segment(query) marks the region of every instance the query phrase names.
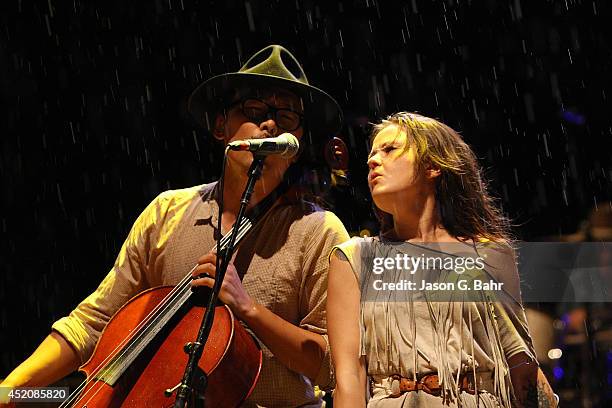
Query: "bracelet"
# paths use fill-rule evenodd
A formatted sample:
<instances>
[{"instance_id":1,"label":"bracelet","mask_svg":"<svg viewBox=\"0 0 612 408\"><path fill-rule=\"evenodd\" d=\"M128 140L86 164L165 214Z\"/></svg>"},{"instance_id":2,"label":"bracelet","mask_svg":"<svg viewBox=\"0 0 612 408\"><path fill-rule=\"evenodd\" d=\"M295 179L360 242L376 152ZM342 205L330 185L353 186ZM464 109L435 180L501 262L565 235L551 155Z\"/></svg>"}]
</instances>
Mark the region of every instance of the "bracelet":
<instances>
[{"instance_id":1,"label":"bracelet","mask_svg":"<svg viewBox=\"0 0 612 408\"><path fill-rule=\"evenodd\" d=\"M531 361L529 360L524 360L524 361L513 366L508 369L511 370L512 370L523 365L527 365L531 364Z\"/></svg>"}]
</instances>

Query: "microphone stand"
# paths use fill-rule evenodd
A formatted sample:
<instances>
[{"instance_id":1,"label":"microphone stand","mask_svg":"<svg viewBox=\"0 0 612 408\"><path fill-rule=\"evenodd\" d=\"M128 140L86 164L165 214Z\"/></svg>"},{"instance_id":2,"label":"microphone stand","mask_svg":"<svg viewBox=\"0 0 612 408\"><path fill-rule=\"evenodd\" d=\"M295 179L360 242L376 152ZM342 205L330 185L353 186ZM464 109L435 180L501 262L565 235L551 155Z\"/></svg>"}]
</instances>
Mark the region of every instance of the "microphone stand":
<instances>
[{"instance_id":1,"label":"microphone stand","mask_svg":"<svg viewBox=\"0 0 612 408\"><path fill-rule=\"evenodd\" d=\"M195 342L185 344L185 352L189 353L189 357L181 383L178 389L174 405L175 408L184 408L189 398L195 396L195 407L204 407L205 403L204 393L208 384L207 374L201 370L200 380L202 388L201 393L195 390L194 385L198 363L202 355L204 347L211 331L218 296L229 262L233 254L236 237L256 182L261 176L265 156L254 154L253 161L248 172L248 180L240 202L239 211L226 249L218 248L221 261L220 267L217 271L212 290L202 322Z\"/></svg>"}]
</instances>

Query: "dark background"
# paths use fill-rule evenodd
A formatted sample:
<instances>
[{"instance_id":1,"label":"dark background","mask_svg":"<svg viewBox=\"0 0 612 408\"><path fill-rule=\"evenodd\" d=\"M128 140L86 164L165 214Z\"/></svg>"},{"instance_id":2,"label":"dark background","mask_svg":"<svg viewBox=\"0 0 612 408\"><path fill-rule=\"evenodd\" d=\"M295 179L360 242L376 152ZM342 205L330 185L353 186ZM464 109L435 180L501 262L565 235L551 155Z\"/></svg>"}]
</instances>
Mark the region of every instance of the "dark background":
<instances>
[{"instance_id":1,"label":"dark background","mask_svg":"<svg viewBox=\"0 0 612 408\"><path fill-rule=\"evenodd\" d=\"M612 67L609 1L519 1L345 1L341 2L285 1L204 1L188 0L108 1L10 0L0 4L0 361L0 378L27 356L47 333L52 322L65 314L96 286L109 269L132 222L153 197L162 191L215 180L219 166L205 134L186 112L186 99L199 82L214 75L237 70L252 53L273 42L289 48L303 65L311 83L334 95L344 109L346 121L341 136L351 148L351 186L332 194L335 210L351 232L373 225L365 179L368 123L396 110L410 110L436 117L460 131L478 154L494 195L515 224L517 237L528 240L574 232L595 204L610 206L612 163L609 147L612 134L610 71Z\"/></svg>"}]
</instances>

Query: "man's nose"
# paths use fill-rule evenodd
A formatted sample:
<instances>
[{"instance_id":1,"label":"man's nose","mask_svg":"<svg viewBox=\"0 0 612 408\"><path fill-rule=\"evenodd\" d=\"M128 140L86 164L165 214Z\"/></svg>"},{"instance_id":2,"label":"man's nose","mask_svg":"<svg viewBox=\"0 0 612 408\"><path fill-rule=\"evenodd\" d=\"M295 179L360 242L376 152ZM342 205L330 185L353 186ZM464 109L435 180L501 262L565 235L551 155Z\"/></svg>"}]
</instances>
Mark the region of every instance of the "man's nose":
<instances>
[{"instance_id":1,"label":"man's nose","mask_svg":"<svg viewBox=\"0 0 612 408\"><path fill-rule=\"evenodd\" d=\"M278 128L276 123L272 118L268 118L268 119L262 122L261 122L259 126L261 130L266 130L269 134L269 135L273 137L277 135L278 131Z\"/></svg>"}]
</instances>

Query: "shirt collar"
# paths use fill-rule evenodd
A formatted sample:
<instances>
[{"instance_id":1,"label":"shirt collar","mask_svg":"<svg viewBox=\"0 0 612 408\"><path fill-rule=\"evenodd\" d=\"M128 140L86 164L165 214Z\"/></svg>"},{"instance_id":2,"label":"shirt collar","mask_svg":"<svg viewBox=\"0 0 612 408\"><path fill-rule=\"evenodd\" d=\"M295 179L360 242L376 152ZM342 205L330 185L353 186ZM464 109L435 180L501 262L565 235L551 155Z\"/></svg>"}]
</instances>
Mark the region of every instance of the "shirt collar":
<instances>
[{"instance_id":1,"label":"shirt collar","mask_svg":"<svg viewBox=\"0 0 612 408\"><path fill-rule=\"evenodd\" d=\"M215 182L203 185L199 192L201 203L196 207L195 222L196 225L210 225L216 229L218 220L218 213L219 209L217 200L218 194L218 182Z\"/></svg>"}]
</instances>

